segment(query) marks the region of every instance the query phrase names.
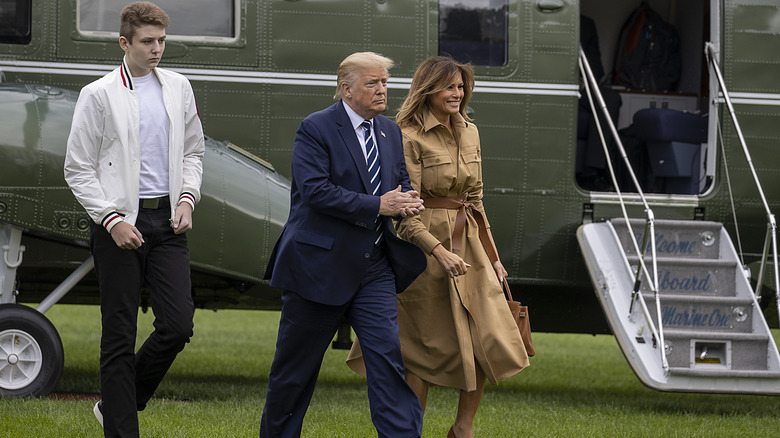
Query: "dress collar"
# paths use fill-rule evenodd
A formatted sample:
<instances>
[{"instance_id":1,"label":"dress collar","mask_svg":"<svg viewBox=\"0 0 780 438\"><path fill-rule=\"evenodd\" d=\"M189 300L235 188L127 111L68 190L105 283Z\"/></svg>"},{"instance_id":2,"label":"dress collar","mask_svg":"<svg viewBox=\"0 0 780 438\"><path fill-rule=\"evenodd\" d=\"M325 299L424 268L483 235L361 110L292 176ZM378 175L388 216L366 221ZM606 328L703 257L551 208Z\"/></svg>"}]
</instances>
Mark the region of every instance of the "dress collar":
<instances>
[{"instance_id":1,"label":"dress collar","mask_svg":"<svg viewBox=\"0 0 780 438\"><path fill-rule=\"evenodd\" d=\"M434 128L438 126L443 126L427 107L423 110L424 112L424 131L429 131ZM451 117L453 128L465 128L467 125L467 123L460 113L454 113Z\"/></svg>"}]
</instances>

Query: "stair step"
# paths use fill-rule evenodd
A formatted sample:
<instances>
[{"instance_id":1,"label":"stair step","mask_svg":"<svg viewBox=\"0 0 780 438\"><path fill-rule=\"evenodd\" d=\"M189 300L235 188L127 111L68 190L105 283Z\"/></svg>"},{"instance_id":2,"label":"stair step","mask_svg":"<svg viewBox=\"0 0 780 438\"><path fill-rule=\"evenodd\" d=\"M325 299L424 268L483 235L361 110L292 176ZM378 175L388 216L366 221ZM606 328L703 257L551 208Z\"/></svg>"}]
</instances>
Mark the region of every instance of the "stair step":
<instances>
[{"instance_id":1,"label":"stair step","mask_svg":"<svg viewBox=\"0 0 780 438\"><path fill-rule=\"evenodd\" d=\"M659 293L682 295L709 296L736 296L735 284L738 266L735 262L715 259L696 259L673 257L657 258ZM635 256L628 256L629 265L635 270L639 268L639 258ZM649 282L645 280L640 287L643 292L650 292ZM649 258L644 261L648 264L648 270L652 271Z\"/></svg>"},{"instance_id":2,"label":"stair step","mask_svg":"<svg viewBox=\"0 0 780 438\"><path fill-rule=\"evenodd\" d=\"M690 296L660 295L661 308L661 315L664 327L669 329L684 330L698 329L710 331L752 333L754 307L752 298L705 296L707 297ZM655 299L651 296L645 295L645 302L656 325Z\"/></svg>"},{"instance_id":3,"label":"stair step","mask_svg":"<svg viewBox=\"0 0 780 438\"><path fill-rule=\"evenodd\" d=\"M728 305L752 305L753 301L752 297L733 297L711 296L685 296L674 294L667 294L659 293L659 297L662 304L663 305L667 303L680 304L694 304L698 305L703 304ZM652 294L644 294L647 305L654 304L654 299Z\"/></svg>"},{"instance_id":4,"label":"stair step","mask_svg":"<svg viewBox=\"0 0 780 438\"><path fill-rule=\"evenodd\" d=\"M758 370L736 370L714 369L693 369L685 367L669 367L670 374L684 376L707 377L731 377L754 378L763 378L772 379L780 377L780 371Z\"/></svg>"},{"instance_id":5,"label":"stair step","mask_svg":"<svg viewBox=\"0 0 780 438\"><path fill-rule=\"evenodd\" d=\"M665 339L694 338L704 338L714 340L750 341L769 341L769 335L758 333L740 333L718 332L704 332L693 330L688 330L670 329L664 328L664 335Z\"/></svg>"},{"instance_id":6,"label":"stair step","mask_svg":"<svg viewBox=\"0 0 780 438\"><path fill-rule=\"evenodd\" d=\"M670 366L694 369L755 370L767 370L767 350L770 340L769 336L750 333L741 333L721 334L690 331L684 331L664 330L664 339L667 351L667 359Z\"/></svg>"},{"instance_id":7,"label":"stair step","mask_svg":"<svg viewBox=\"0 0 780 438\"><path fill-rule=\"evenodd\" d=\"M613 219L606 222L586 224L578 228L577 235L597 296L623 353L642 382L655 389L667 391L718 392L780 394L780 356L727 231L720 224L700 221L659 220L655 222L657 241L655 247L660 277L657 300L644 284L642 288L643 305L647 306L649 322L645 320L638 306L631 306L631 291L635 280L628 265L637 266L639 261L633 249L625 250L630 240L625 219ZM664 333L664 346L660 347L649 333L652 324ZM632 231L640 235L645 232L643 220L631 220ZM664 373L659 356L661 351L665 352L669 367Z\"/></svg>"},{"instance_id":8,"label":"stair step","mask_svg":"<svg viewBox=\"0 0 780 438\"><path fill-rule=\"evenodd\" d=\"M690 258L700 258L719 259L721 254L720 233L721 224L715 222L699 221L656 220L654 224L656 241L656 255L660 257L667 256ZM624 219L614 219L610 221L615 229L622 247L627 255L637 255L632 242ZM630 222L638 243L640 246L645 230L645 220L635 219ZM649 246L646 253L651 254Z\"/></svg>"}]
</instances>

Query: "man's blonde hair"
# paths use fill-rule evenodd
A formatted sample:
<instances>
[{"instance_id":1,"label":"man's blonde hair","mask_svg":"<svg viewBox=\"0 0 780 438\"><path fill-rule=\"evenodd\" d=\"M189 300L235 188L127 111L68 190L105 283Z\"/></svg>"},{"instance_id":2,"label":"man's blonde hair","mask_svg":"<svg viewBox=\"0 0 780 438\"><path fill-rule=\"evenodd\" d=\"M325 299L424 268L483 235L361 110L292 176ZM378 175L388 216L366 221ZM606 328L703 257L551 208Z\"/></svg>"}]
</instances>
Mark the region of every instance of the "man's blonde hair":
<instances>
[{"instance_id":1,"label":"man's blonde hair","mask_svg":"<svg viewBox=\"0 0 780 438\"><path fill-rule=\"evenodd\" d=\"M373 68L378 67L383 68L386 72L393 67L394 63L391 59L377 53L371 52L357 52L350 55L342 61L337 71L337 88L333 99L342 99L342 85L352 86L359 75L359 71L364 68Z\"/></svg>"}]
</instances>

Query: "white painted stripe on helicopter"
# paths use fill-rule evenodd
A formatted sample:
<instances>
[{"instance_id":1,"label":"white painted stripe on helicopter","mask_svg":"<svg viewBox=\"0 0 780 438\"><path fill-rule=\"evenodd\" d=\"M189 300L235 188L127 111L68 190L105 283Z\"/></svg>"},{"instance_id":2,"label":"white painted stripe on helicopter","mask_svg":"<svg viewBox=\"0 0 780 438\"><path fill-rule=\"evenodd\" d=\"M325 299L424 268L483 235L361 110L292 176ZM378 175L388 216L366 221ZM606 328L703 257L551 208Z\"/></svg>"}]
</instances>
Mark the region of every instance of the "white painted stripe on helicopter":
<instances>
[{"instance_id":1,"label":"white painted stripe on helicopter","mask_svg":"<svg viewBox=\"0 0 780 438\"><path fill-rule=\"evenodd\" d=\"M766 105L771 106L780 106L780 94L745 93L743 92L728 93L732 103L742 104ZM722 93L719 93L719 103L726 103Z\"/></svg>"},{"instance_id":2,"label":"white painted stripe on helicopter","mask_svg":"<svg viewBox=\"0 0 780 438\"><path fill-rule=\"evenodd\" d=\"M770 106L780 106L780 100L756 99L752 99L732 98L732 103L741 104L767 105Z\"/></svg>"},{"instance_id":3,"label":"white painted stripe on helicopter","mask_svg":"<svg viewBox=\"0 0 780 438\"><path fill-rule=\"evenodd\" d=\"M32 61L12 60L4 60L0 59L0 68L7 71L39 72L44 73L59 73L60 70L69 70L83 72L78 74L86 74L88 71L91 74L104 74L111 71L116 68L119 64L115 65L90 64L78 63L59 63Z\"/></svg>"},{"instance_id":4,"label":"white painted stripe on helicopter","mask_svg":"<svg viewBox=\"0 0 780 438\"><path fill-rule=\"evenodd\" d=\"M184 75L191 80L214 82L317 86L335 87L337 77L333 75L261 72L181 68L168 68ZM0 70L12 72L58 74L84 76L101 76L116 68L116 66L99 64L59 63L28 61L12 61L0 60ZM475 92L505 94L549 95L561 96L578 96L578 85L538 83L475 81ZM391 77L388 83L388 87L394 89L408 89L412 78L395 78Z\"/></svg>"},{"instance_id":5,"label":"white painted stripe on helicopter","mask_svg":"<svg viewBox=\"0 0 780 438\"><path fill-rule=\"evenodd\" d=\"M579 86L575 84L560 84L538 83L503 82L485 81L475 81L475 87L485 86L509 88L544 89L553 89L571 91L579 91Z\"/></svg>"},{"instance_id":6,"label":"white painted stripe on helicopter","mask_svg":"<svg viewBox=\"0 0 780 438\"><path fill-rule=\"evenodd\" d=\"M67 75L90 76L101 77L111 70L104 71L90 70L79 69L59 68L54 69L31 67L6 67L0 64L0 71L31 73L39 73L54 74Z\"/></svg>"},{"instance_id":7,"label":"white painted stripe on helicopter","mask_svg":"<svg viewBox=\"0 0 780 438\"><path fill-rule=\"evenodd\" d=\"M730 93L731 97L743 98L764 99L769 99L780 100L780 94L756 93L733 92L735 93Z\"/></svg>"},{"instance_id":8,"label":"white painted stripe on helicopter","mask_svg":"<svg viewBox=\"0 0 780 438\"><path fill-rule=\"evenodd\" d=\"M541 88L535 89L531 89L499 88L493 87L475 86L474 92L506 94L544 95L567 96L579 97L579 93L577 91L555 90Z\"/></svg>"}]
</instances>

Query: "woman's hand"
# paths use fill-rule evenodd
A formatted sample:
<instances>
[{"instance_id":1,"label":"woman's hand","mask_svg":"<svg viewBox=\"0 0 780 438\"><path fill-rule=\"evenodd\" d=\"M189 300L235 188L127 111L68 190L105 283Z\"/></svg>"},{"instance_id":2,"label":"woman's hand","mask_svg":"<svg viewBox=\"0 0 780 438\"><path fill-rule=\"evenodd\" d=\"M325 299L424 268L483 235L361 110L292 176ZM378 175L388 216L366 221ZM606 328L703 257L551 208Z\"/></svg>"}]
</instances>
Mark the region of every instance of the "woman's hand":
<instances>
[{"instance_id":1,"label":"woman's hand","mask_svg":"<svg viewBox=\"0 0 780 438\"><path fill-rule=\"evenodd\" d=\"M496 261L492 265L498 277L499 281L499 282L503 282L504 279L508 274L504 267L503 266L500 261Z\"/></svg>"},{"instance_id":2,"label":"woman's hand","mask_svg":"<svg viewBox=\"0 0 780 438\"><path fill-rule=\"evenodd\" d=\"M468 269L472 266L467 263L459 256L447 250L440 244L433 249L432 254L451 278L460 275L465 274Z\"/></svg>"}]
</instances>

